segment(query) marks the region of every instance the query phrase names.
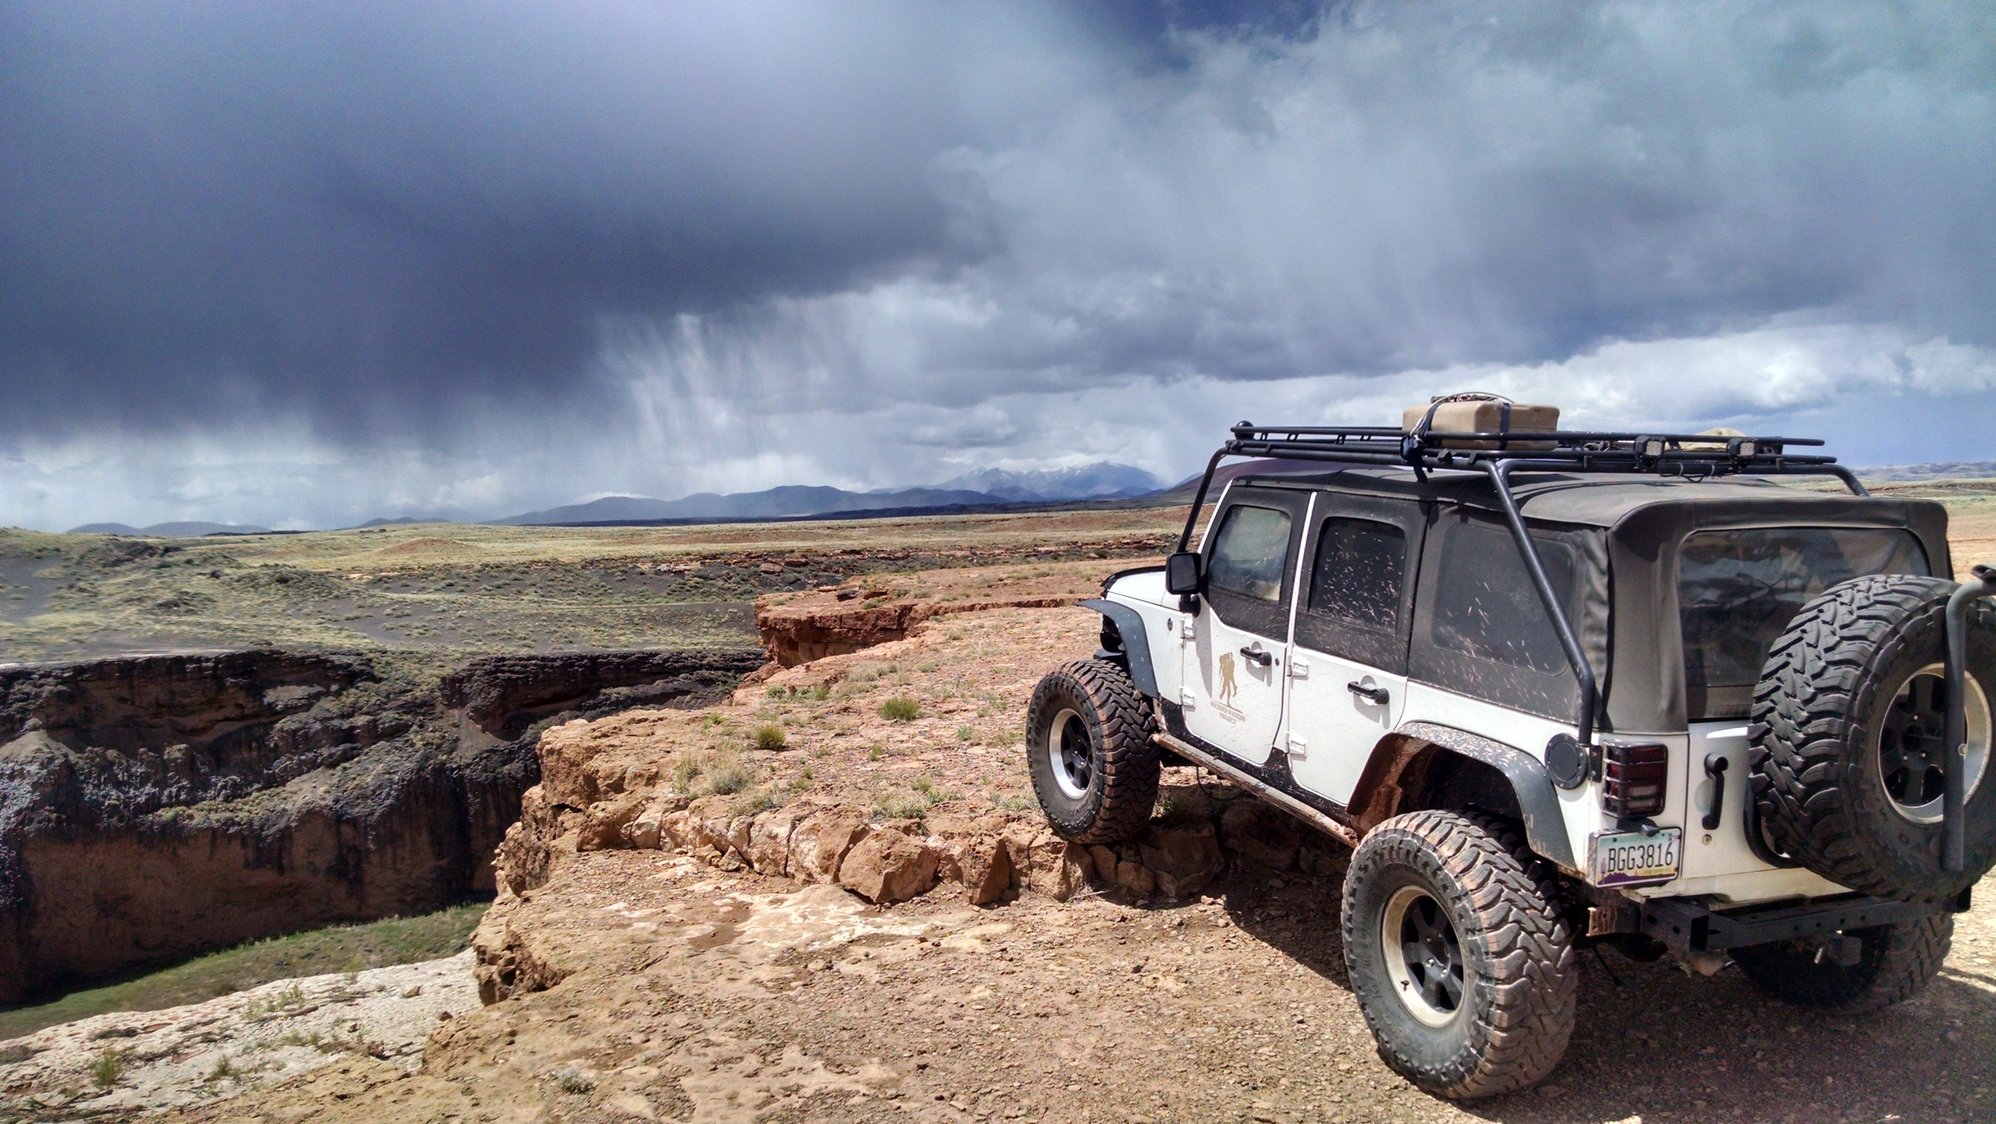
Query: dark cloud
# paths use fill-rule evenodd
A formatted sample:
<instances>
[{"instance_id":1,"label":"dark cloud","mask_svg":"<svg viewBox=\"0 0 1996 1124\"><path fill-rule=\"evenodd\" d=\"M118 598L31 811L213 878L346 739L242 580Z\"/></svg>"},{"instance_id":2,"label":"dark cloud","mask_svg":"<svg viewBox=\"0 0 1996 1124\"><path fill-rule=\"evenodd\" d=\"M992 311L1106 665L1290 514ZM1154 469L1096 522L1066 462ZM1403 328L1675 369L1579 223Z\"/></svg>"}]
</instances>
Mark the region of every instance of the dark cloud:
<instances>
[{"instance_id":1,"label":"dark cloud","mask_svg":"<svg viewBox=\"0 0 1996 1124\"><path fill-rule=\"evenodd\" d=\"M87 425L109 418L174 425L227 409L301 409L336 421L383 421L460 396L572 394L587 375L601 316L711 309L750 297L817 292L950 251L943 208L926 179L931 158L993 117L963 85L1007 64L1045 12L932 12L920 6L791 4L732 10L702 5L379 4L330 6L165 3L138 5L6 5L0 20L0 366L7 423Z\"/></svg>"},{"instance_id":2,"label":"dark cloud","mask_svg":"<svg viewBox=\"0 0 1996 1124\"><path fill-rule=\"evenodd\" d=\"M1996 391L1996 10L1985 3L1236 3L639 5L0 6L0 466L38 491L37 511L170 478L145 511L94 509L75 518L329 521L378 514L528 510L600 491L676 492L827 480L854 486L920 483L995 460L1024 464L1096 455L1179 474L1212 426L1273 412L1380 422L1404 399L1481 380L1564 401L1592 422L1827 423L1864 441L1865 402L1891 398L1890 419L1982 404ZM1981 456L1957 427L1933 459Z\"/></svg>"}]
</instances>

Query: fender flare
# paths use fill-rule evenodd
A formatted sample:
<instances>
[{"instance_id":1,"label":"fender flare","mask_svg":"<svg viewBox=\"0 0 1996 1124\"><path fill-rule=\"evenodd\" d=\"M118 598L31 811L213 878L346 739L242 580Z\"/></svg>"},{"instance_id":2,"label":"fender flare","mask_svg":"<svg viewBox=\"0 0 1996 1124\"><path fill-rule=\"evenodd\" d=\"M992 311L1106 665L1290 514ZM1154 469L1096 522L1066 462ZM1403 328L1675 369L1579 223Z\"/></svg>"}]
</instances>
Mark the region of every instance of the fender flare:
<instances>
[{"instance_id":1,"label":"fender flare","mask_svg":"<svg viewBox=\"0 0 1996 1124\"><path fill-rule=\"evenodd\" d=\"M1146 697L1158 698L1159 690L1143 616L1135 608L1102 598L1080 601L1079 606L1097 611L1113 623L1122 639L1131 680Z\"/></svg>"},{"instance_id":2,"label":"fender flare","mask_svg":"<svg viewBox=\"0 0 1996 1124\"><path fill-rule=\"evenodd\" d=\"M1351 810L1366 819L1377 794L1399 799L1398 780L1406 766L1431 746L1434 753L1465 758L1494 768L1510 786L1523 819L1526 841L1532 851L1569 873L1579 873L1567 833L1558 794L1542 762L1515 747L1451 727L1420 721L1403 723L1377 745L1353 792Z\"/></svg>"}]
</instances>

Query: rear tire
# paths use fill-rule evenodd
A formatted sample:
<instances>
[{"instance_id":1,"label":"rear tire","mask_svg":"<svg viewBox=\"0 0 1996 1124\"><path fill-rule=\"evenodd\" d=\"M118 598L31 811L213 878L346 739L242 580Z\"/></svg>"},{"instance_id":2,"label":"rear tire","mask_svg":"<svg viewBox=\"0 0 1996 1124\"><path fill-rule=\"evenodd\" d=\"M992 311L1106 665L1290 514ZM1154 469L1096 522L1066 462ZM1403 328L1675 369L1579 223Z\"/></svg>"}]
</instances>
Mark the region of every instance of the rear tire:
<instances>
[{"instance_id":1,"label":"rear tire","mask_svg":"<svg viewBox=\"0 0 1996 1124\"><path fill-rule=\"evenodd\" d=\"M1762 989L1792 1005L1848 1013L1873 1011L1910 999L1922 991L1937 973L1950 949L1955 917L1949 913L1847 933L1861 943L1858 962L1848 967L1820 955L1821 945L1798 941L1736 949L1732 954L1746 976Z\"/></svg>"},{"instance_id":2,"label":"rear tire","mask_svg":"<svg viewBox=\"0 0 1996 1124\"><path fill-rule=\"evenodd\" d=\"M1351 860L1344 891L1343 932L1350 984L1387 1064L1424 1090L1449 1098L1472 1099L1514 1091L1538 1082L1560 1062L1574 1026L1577 982L1570 932L1559 911L1553 873L1518 842L1509 826L1493 818L1424 810L1389 819L1362 838Z\"/></svg>"},{"instance_id":3,"label":"rear tire","mask_svg":"<svg viewBox=\"0 0 1996 1124\"><path fill-rule=\"evenodd\" d=\"M1970 606L1966 677L1969 751L1965 871L1950 875L1941 868L1940 784L1953 756L1944 745L1945 604L1955 585L1931 577L1873 576L1840 583L1807 603L1772 646L1753 700L1751 762L1756 810L1773 844L1809 870L1856 891L1914 902L1940 903L1970 886L1996 863L1996 783L1990 780L1991 701L1996 698L1996 611L1986 601Z\"/></svg>"},{"instance_id":4,"label":"rear tire","mask_svg":"<svg viewBox=\"0 0 1996 1124\"><path fill-rule=\"evenodd\" d=\"M1072 661L1044 677L1036 688L1027 712L1026 740L1029 769L1035 793L1055 833L1074 843L1111 844L1129 840L1144 831L1156 803L1160 769L1160 750L1150 741L1155 728L1151 708L1122 667L1105 661L1092 659Z\"/></svg>"}]
</instances>

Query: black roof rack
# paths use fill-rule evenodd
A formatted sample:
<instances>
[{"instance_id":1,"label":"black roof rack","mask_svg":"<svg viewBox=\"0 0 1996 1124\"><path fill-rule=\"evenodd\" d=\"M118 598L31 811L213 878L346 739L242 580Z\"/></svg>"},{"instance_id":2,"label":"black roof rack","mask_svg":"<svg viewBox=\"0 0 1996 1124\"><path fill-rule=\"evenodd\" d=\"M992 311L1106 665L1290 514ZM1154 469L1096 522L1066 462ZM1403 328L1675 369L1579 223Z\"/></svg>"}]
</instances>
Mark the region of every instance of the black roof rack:
<instances>
[{"instance_id":1,"label":"black roof rack","mask_svg":"<svg viewBox=\"0 0 1996 1124\"><path fill-rule=\"evenodd\" d=\"M1232 437L1210 458L1187 517L1177 549L1187 551L1216 469L1227 457L1265 457L1292 460L1409 467L1422 480L1433 470L1477 471L1488 476L1530 576L1576 676L1581 697L1576 736L1582 746L1592 745L1598 700L1597 679L1538 556L1509 479L1518 470L1570 473L1636 474L1703 479L1738 475L1816 475L1836 477L1857 496L1870 494L1849 470L1824 453L1790 453L1790 448L1821 448L1821 439L1734 435L1526 430L1464 432L1429 429L1433 410L1417 427L1258 426L1244 420L1231 428Z\"/></svg>"}]
</instances>

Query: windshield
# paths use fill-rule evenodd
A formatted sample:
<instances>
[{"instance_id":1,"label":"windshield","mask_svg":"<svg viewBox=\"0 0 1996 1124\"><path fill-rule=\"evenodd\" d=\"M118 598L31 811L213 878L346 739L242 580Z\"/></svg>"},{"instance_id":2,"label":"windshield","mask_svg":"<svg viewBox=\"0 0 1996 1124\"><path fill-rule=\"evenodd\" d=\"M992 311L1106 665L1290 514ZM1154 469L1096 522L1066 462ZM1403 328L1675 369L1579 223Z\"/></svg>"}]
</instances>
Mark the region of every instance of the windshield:
<instances>
[{"instance_id":1,"label":"windshield","mask_svg":"<svg viewBox=\"0 0 1996 1124\"><path fill-rule=\"evenodd\" d=\"M1928 574L1928 562L1916 538L1908 531L1854 528L1792 527L1706 531L1686 536L1679 555L1679 600L1686 680L1692 718L1743 716L1772 642L1807 601L1825 589L1856 576L1875 574Z\"/></svg>"}]
</instances>

